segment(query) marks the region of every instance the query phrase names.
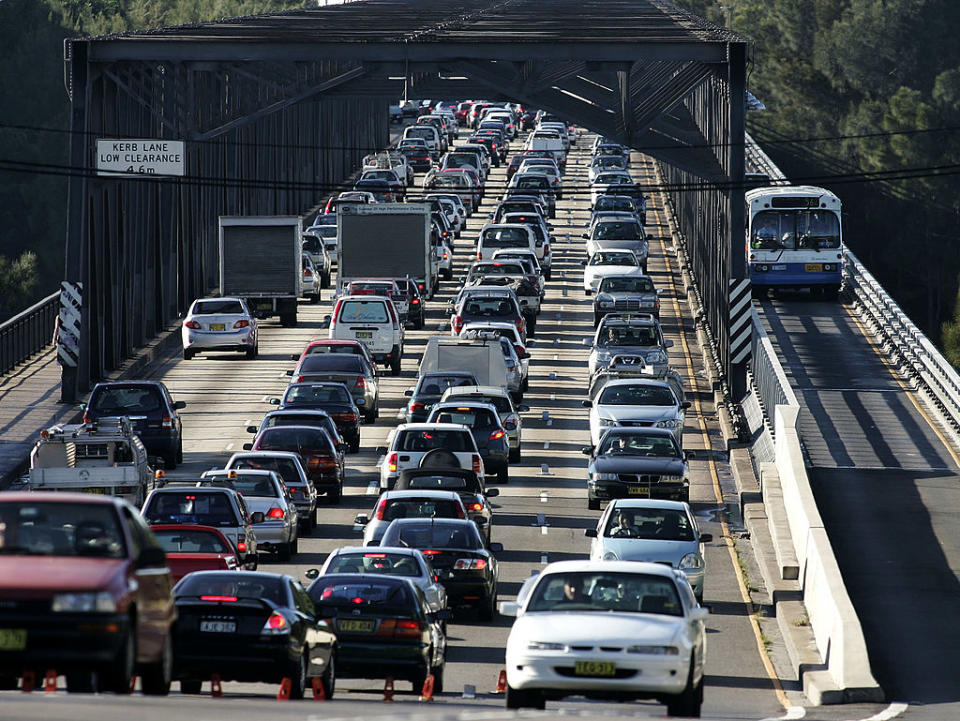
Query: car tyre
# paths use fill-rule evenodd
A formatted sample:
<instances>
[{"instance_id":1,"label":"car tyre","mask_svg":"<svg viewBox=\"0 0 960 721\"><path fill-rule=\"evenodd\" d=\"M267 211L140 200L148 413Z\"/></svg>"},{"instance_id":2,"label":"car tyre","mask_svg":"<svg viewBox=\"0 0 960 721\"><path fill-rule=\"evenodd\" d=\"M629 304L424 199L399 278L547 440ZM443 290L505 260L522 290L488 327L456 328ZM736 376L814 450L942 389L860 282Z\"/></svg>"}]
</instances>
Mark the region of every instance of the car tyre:
<instances>
[{"instance_id":1,"label":"car tyre","mask_svg":"<svg viewBox=\"0 0 960 721\"><path fill-rule=\"evenodd\" d=\"M542 693L531 689L515 689L508 685L506 689L505 699L506 708L511 709L533 708L537 709L541 709L545 708L545 700Z\"/></svg>"},{"instance_id":2,"label":"car tyre","mask_svg":"<svg viewBox=\"0 0 960 721\"><path fill-rule=\"evenodd\" d=\"M434 683L433 692L435 695L439 695L443 693L444 679L445 664L442 664L438 667L433 668L432 673L434 677Z\"/></svg>"},{"instance_id":3,"label":"car tyre","mask_svg":"<svg viewBox=\"0 0 960 721\"><path fill-rule=\"evenodd\" d=\"M342 488L339 484L327 493L327 500L329 505L339 505L341 501L342 495Z\"/></svg>"},{"instance_id":4,"label":"car tyre","mask_svg":"<svg viewBox=\"0 0 960 721\"><path fill-rule=\"evenodd\" d=\"M358 453L360 450L360 442L359 437L357 440L350 443L349 448L350 453Z\"/></svg>"},{"instance_id":5,"label":"car tyre","mask_svg":"<svg viewBox=\"0 0 960 721\"><path fill-rule=\"evenodd\" d=\"M165 470L174 470L177 466L177 461L178 455L177 450L171 453L163 456Z\"/></svg>"},{"instance_id":6,"label":"car tyre","mask_svg":"<svg viewBox=\"0 0 960 721\"><path fill-rule=\"evenodd\" d=\"M599 325L601 321L603 316L600 314L594 314L594 322L593 324L595 329Z\"/></svg>"},{"instance_id":7,"label":"car tyre","mask_svg":"<svg viewBox=\"0 0 960 721\"><path fill-rule=\"evenodd\" d=\"M332 652L325 671L321 678L321 682L326 700L330 700L334 697L336 682L335 655Z\"/></svg>"},{"instance_id":8,"label":"car tyre","mask_svg":"<svg viewBox=\"0 0 960 721\"><path fill-rule=\"evenodd\" d=\"M499 469L498 468L497 479L498 484L509 484L509 466L506 464Z\"/></svg>"},{"instance_id":9,"label":"car tyre","mask_svg":"<svg viewBox=\"0 0 960 721\"><path fill-rule=\"evenodd\" d=\"M399 376L401 372L401 357L398 349L394 351L390 364L391 375L395 376Z\"/></svg>"},{"instance_id":10,"label":"car tyre","mask_svg":"<svg viewBox=\"0 0 960 721\"><path fill-rule=\"evenodd\" d=\"M129 626L121 640L119 653L113 663L99 674L103 682L103 689L119 695L125 695L130 693L131 682L135 672L136 652L136 640L135 636L136 620L132 617L128 620Z\"/></svg>"},{"instance_id":11,"label":"car tyre","mask_svg":"<svg viewBox=\"0 0 960 721\"><path fill-rule=\"evenodd\" d=\"M425 325L425 320L423 315L420 315L415 322L414 327L417 330L422 330Z\"/></svg>"},{"instance_id":12,"label":"car tyre","mask_svg":"<svg viewBox=\"0 0 960 721\"><path fill-rule=\"evenodd\" d=\"M547 267L549 268L544 269L544 279L548 281L551 280L552 274L552 268ZM552 214L551 217L555 217Z\"/></svg>"},{"instance_id":13,"label":"car tyre","mask_svg":"<svg viewBox=\"0 0 960 721\"><path fill-rule=\"evenodd\" d=\"M256 345L250 347L245 351L245 355L246 359L251 360L257 357L258 353L258 349Z\"/></svg>"},{"instance_id":14,"label":"car tyre","mask_svg":"<svg viewBox=\"0 0 960 721\"><path fill-rule=\"evenodd\" d=\"M305 654L301 654L297 661L289 668L288 675L291 680L290 699L299 700L304 698L307 682L307 660Z\"/></svg>"},{"instance_id":15,"label":"car tyre","mask_svg":"<svg viewBox=\"0 0 960 721\"><path fill-rule=\"evenodd\" d=\"M371 410L363 415L363 419L366 424L371 424L375 422L377 418L377 414L376 410Z\"/></svg>"},{"instance_id":16,"label":"car tyre","mask_svg":"<svg viewBox=\"0 0 960 721\"><path fill-rule=\"evenodd\" d=\"M184 679L180 680L180 694L189 694L196 695L201 693L202 689L202 681L193 679Z\"/></svg>"},{"instance_id":17,"label":"car tyre","mask_svg":"<svg viewBox=\"0 0 960 721\"><path fill-rule=\"evenodd\" d=\"M276 546L276 550L277 560L282 563L289 562L291 555L291 546L293 542L289 543L281 543Z\"/></svg>"},{"instance_id":18,"label":"car tyre","mask_svg":"<svg viewBox=\"0 0 960 721\"><path fill-rule=\"evenodd\" d=\"M185 348L183 351L183 356L184 360L191 360L195 356L196 352L195 350Z\"/></svg>"},{"instance_id":19,"label":"car tyre","mask_svg":"<svg viewBox=\"0 0 960 721\"><path fill-rule=\"evenodd\" d=\"M696 660L692 657L686 686L680 694L674 696L667 701L667 715L691 718L699 718L701 714L701 708L703 697L703 678L697 685L693 685L693 672Z\"/></svg>"},{"instance_id":20,"label":"car tyre","mask_svg":"<svg viewBox=\"0 0 960 721\"><path fill-rule=\"evenodd\" d=\"M426 667L421 668L409 679L412 685L413 693L419 696L422 690L429 671Z\"/></svg>"},{"instance_id":21,"label":"car tyre","mask_svg":"<svg viewBox=\"0 0 960 721\"><path fill-rule=\"evenodd\" d=\"M173 658L171 639L168 635L164 640L163 648L161 652L161 658L155 663L145 666L141 672L141 687L144 695L159 696L165 696L169 694L171 685Z\"/></svg>"},{"instance_id":22,"label":"car tyre","mask_svg":"<svg viewBox=\"0 0 960 721\"><path fill-rule=\"evenodd\" d=\"M518 447L514 449L510 449L509 456L509 461L512 463L519 463L521 460L521 449L518 445Z\"/></svg>"},{"instance_id":23,"label":"car tyre","mask_svg":"<svg viewBox=\"0 0 960 721\"><path fill-rule=\"evenodd\" d=\"M491 622L496 618L497 612L496 603L497 605L497 591L495 587L490 597L486 599L484 604L478 611L479 620L486 622Z\"/></svg>"},{"instance_id":24,"label":"car tyre","mask_svg":"<svg viewBox=\"0 0 960 721\"><path fill-rule=\"evenodd\" d=\"M600 510L600 500L595 498L588 497L587 505L589 510Z\"/></svg>"}]
</instances>

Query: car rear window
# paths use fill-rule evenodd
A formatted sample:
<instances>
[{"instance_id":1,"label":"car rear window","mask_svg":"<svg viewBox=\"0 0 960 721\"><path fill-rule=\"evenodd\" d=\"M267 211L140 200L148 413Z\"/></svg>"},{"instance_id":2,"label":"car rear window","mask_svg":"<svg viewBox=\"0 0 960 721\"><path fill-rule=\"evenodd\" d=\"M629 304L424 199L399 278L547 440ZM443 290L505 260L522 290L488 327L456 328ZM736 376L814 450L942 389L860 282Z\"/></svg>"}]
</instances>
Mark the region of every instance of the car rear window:
<instances>
[{"instance_id":1,"label":"car rear window","mask_svg":"<svg viewBox=\"0 0 960 721\"><path fill-rule=\"evenodd\" d=\"M446 375L430 374L421 378L414 395L441 395L447 388L470 385L476 385L476 378L471 376L455 375Z\"/></svg>"},{"instance_id":2,"label":"car rear window","mask_svg":"<svg viewBox=\"0 0 960 721\"><path fill-rule=\"evenodd\" d=\"M59 502L0 502L0 555L70 556L122 558L126 555L124 535L115 511L112 505Z\"/></svg>"},{"instance_id":3,"label":"car rear window","mask_svg":"<svg viewBox=\"0 0 960 721\"><path fill-rule=\"evenodd\" d=\"M300 368L300 372L339 371L361 373L362 367L360 357L354 354L338 353L328 353L326 354L310 354L303 361Z\"/></svg>"},{"instance_id":4,"label":"car rear window","mask_svg":"<svg viewBox=\"0 0 960 721\"><path fill-rule=\"evenodd\" d=\"M123 415L131 413L146 413L161 410L162 402L160 392L157 388L148 386L109 386L98 389L90 401L89 408L96 413L106 415Z\"/></svg>"},{"instance_id":5,"label":"car rear window","mask_svg":"<svg viewBox=\"0 0 960 721\"><path fill-rule=\"evenodd\" d=\"M162 549L168 553L233 553L232 549L217 533L196 529L184 530L165 529L167 530L154 530L154 535Z\"/></svg>"},{"instance_id":6,"label":"car rear window","mask_svg":"<svg viewBox=\"0 0 960 721\"><path fill-rule=\"evenodd\" d=\"M408 554L384 552L358 552L354 553L339 553L331 561L325 573L365 573L411 577L419 577L422 573L417 560Z\"/></svg>"},{"instance_id":7,"label":"car rear window","mask_svg":"<svg viewBox=\"0 0 960 721\"><path fill-rule=\"evenodd\" d=\"M334 343L330 344L316 344L308 346L306 350L306 355L310 356L314 355L331 354L362 355L362 351L358 345L346 343Z\"/></svg>"},{"instance_id":8,"label":"car rear window","mask_svg":"<svg viewBox=\"0 0 960 721\"><path fill-rule=\"evenodd\" d=\"M235 526L240 522L226 493L219 492L201 492L198 488L181 491L166 491L156 492L149 498L143 515L150 522L155 524L166 523L181 523L216 526Z\"/></svg>"},{"instance_id":9,"label":"car rear window","mask_svg":"<svg viewBox=\"0 0 960 721\"><path fill-rule=\"evenodd\" d=\"M532 175L525 175L523 176L515 176L516 180L514 187L519 188L542 189L546 190L550 189L550 183L546 176L540 175L530 176Z\"/></svg>"},{"instance_id":10,"label":"car rear window","mask_svg":"<svg viewBox=\"0 0 960 721\"><path fill-rule=\"evenodd\" d=\"M212 596L226 600L230 599L243 600L268 600L277 605L287 605L286 595L281 578L258 574L250 574L238 572L222 573L195 573L187 575L175 588L176 598Z\"/></svg>"},{"instance_id":11,"label":"car rear window","mask_svg":"<svg viewBox=\"0 0 960 721\"><path fill-rule=\"evenodd\" d=\"M383 509L383 520L390 521L402 518L457 518L461 516L460 507L458 503L448 499L440 499L426 496L424 497L405 497L388 499Z\"/></svg>"},{"instance_id":12,"label":"car rear window","mask_svg":"<svg viewBox=\"0 0 960 721\"><path fill-rule=\"evenodd\" d=\"M350 300L342 301L338 315L338 321L346 323L355 322L378 323L389 323L390 319L386 306L382 301Z\"/></svg>"},{"instance_id":13,"label":"car rear window","mask_svg":"<svg viewBox=\"0 0 960 721\"><path fill-rule=\"evenodd\" d=\"M269 470L277 472L286 484L302 484L302 480L296 462L288 458L277 458L257 456L237 458L230 468L240 469L263 470Z\"/></svg>"},{"instance_id":14,"label":"car rear window","mask_svg":"<svg viewBox=\"0 0 960 721\"><path fill-rule=\"evenodd\" d=\"M240 493L245 497L260 497L275 498L279 496L277 488L271 480L262 476L238 473L237 477L229 478L222 473L212 477L219 480L228 480L231 487Z\"/></svg>"},{"instance_id":15,"label":"car rear window","mask_svg":"<svg viewBox=\"0 0 960 721\"><path fill-rule=\"evenodd\" d=\"M332 576L321 576L309 587L308 592L317 607L318 615L324 616L324 609L350 610L364 614L409 615L415 612L416 606L414 597L404 582L391 581L386 579L379 579L375 576L363 580Z\"/></svg>"},{"instance_id":16,"label":"car rear window","mask_svg":"<svg viewBox=\"0 0 960 721\"><path fill-rule=\"evenodd\" d=\"M294 384L287 389L283 399L283 405L301 405L331 403L347 404L351 403L351 396L343 385ZM343 354L343 351L332 351L332 353Z\"/></svg>"},{"instance_id":17,"label":"car rear window","mask_svg":"<svg viewBox=\"0 0 960 721\"><path fill-rule=\"evenodd\" d=\"M403 430L399 432L396 444L397 449L401 451L424 452L437 448L443 448L452 452L466 452L474 450L470 441L472 437L469 433L461 430L452 430L430 429L428 430Z\"/></svg>"},{"instance_id":18,"label":"car rear window","mask_svg":"<svg viewBox=\"0 0 960 721\"><path fill-rule=\"evenodd\" d=\"M599 289L600 292L620 292L651 293L655 291L651 279L640 277L627 277L623 278L615 277L606 277L601 282Z\"/></svg>"},{"instance_id":19,"label":"car rear window","mask_svg":"<svg viewBox=\"0 0 960 721\"><path fill-rule=\"evenodd\" d=\"M473 522L468 521L461 523L448 523L432 521L428 523L397 523L388 527L381 540L381 545L386 546L394 545L422 549L449 548L467 550L477 550L483 546Z\"/></svg>"},{"instance_id":20,"label":"car rear window","mask_svg":"<svg viewBox=\"0 0 960 721\"><path fill-rule=\"evenodd\" d=\"M333 453L333 450L330 439L326 432L321 429L295 426L278 426L265 429L260 433L257 443L257 450L320 449Z\"/></svg>"},{"instance_id":21,"label":"car rear window","mask_svg":"<svg viewBox=\"0 0 960 721\"><path fill-rule=\"evenodd\" d=\"M231 314L243 314L243 308L241 303L237 300L205 300L203 301L197 301L194 305L192 315Z\"/></svg>"},{"instance_id":22,"label":"car rear window","mask_svg":"<svg viewBox=\"0 0 960 721\"><path fill-rule=\"evenodd\" d=\"M438 410L436 416L432 422L461 424L473 428L489 428L499 426L498 418L489 410L478 408L461 407L457 408L450 407Z\"/></svg>"}]
</instances>

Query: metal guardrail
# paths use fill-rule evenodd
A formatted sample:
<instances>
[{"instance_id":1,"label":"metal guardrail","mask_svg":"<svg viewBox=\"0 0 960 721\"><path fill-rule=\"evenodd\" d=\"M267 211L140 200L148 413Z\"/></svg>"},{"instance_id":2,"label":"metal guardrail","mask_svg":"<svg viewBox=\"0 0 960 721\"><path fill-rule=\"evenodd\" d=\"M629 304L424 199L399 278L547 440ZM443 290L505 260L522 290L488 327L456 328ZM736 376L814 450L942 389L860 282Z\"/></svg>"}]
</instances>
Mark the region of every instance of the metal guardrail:
<instances>
[{"instance_id":1,"label":"metal guardrail","mask_svg":"<svg viewBox=\"0 0 960 721\"><path fill-rule=\"evenodd\" d=\"M891 353L901 359L904 370L925 385L955 428L960 428L960 375L927 337L915 325L851 251L847 250L844 259L847 290L864 313L872 331L884 341Z\"/></svg>"},{"instance_id":2,"label":"metal guardrail","mask_svg":"<svg viewBox=\"0 0 960 721\"><path fill-rule=\"evenodd\" d=\"M769 431L774 434L773 421L777 404L799 407L798 401L780 362L776 355L771 341L760 320L759 314L754 308L751 312L752 334L751 342L752 354L750 373Z\"/></svg>"},{"instance_id":3,"label":"metal guardrail","mask_svg":"<svg viewBox=\"0 0 960 721\"><path fill-rule=\"evenodd\" d=\"M0 325L0 374L5 374L16 366L52 344L56 322L59 312L61 292L57 291Z\"/></svg>"}]
</instances>

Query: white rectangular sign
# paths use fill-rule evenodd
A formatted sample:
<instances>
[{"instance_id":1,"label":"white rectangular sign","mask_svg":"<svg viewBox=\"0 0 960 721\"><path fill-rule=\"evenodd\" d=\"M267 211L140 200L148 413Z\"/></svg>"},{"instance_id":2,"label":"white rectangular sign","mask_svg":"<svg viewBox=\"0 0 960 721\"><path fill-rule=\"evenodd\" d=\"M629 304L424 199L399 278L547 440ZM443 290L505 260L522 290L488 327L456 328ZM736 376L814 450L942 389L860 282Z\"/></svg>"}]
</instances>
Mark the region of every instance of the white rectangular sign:
<instances>
[{"instance_id":1,"label":"white rectangular sign","mask_svg":"<svg viewBox=\"0 0 960 721\"><path fill-rule=\"evenodd\" d=\"M96 165L99 176L133 176L152 175L183 176L185 166L184 141L152 139L98 139Z\"/></svg>"}]
</instances>

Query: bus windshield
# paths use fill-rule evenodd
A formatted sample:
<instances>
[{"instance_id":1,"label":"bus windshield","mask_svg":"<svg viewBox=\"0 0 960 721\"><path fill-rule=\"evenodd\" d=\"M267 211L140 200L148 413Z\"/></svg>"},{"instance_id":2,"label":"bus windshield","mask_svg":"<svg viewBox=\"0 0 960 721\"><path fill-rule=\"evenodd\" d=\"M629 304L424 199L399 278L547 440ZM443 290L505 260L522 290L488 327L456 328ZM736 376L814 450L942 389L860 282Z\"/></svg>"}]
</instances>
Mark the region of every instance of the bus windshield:
<instances>
[{"instance_id":1,"label":"bus windshield","mask_svg":"<svg viewBox=\"0 0 960 721\"><path fill-rule=\"evenodd\" d=\"M840 224L836 213L820 210L766 210L758 213L753 220L751 232L751 248L755 250L814 250L835 249L840 247Z\"/></svg>"}]
</instances>

